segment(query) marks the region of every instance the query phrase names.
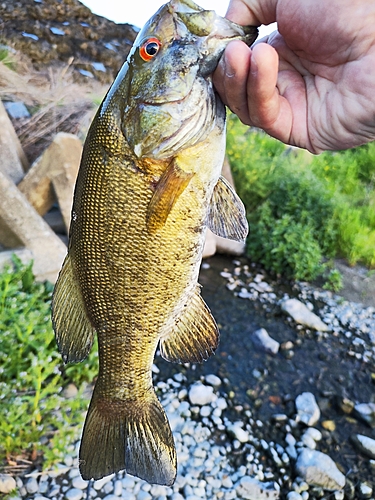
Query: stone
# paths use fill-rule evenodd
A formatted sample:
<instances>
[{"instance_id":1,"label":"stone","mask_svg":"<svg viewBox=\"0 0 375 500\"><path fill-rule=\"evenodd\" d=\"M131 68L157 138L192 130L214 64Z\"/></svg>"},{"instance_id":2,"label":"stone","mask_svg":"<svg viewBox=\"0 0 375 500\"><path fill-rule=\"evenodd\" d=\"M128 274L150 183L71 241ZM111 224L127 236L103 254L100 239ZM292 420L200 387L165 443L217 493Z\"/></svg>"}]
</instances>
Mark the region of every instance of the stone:
<instances>
[{"instance_id":1,"label":"stone","mask_svg":"<svg viewBox=\"0 0 375 500\"><path fill-rule=\"evenodd\" d=\"M38 281L48 280L52 282L55 282L65 256L67 251L66 246L43 220L18 189L9 177L0 171L0 242L6 249L10 249L20 247L26 247L32 254L34 262L33 271Z\"/></svg>"},{"instance_id":2,"label":"stone","mask_svg":"<svg viewBox=\"0 0 375 500\"><path fill-rule=\"evenodd\" d=\"M304 392L297 397L295 401L298 419L305 424L309 426L313 426L319 421L320 415L320 410L315 398L313 394L309 392Z\"/></svg>"},{"instance_id":3,"label":"stone","mask_svg":"<svg viewBox=\"0 0 375 500\"><path fill-rule=\"evenodd\" d=\"M29 166L28 162L19 140L8 115L0 99L0 128L1 132L0 137L0 171L11 179L14 183L18 183L23 177Z\"/></svg>"},{"instance_id":4,"label":"stone","mask_svg":"<svg viewBox=\"0 0 375 500\"><path fill-rule=\"evenodd\" d=\"M249 441L249 434L246 430L242 429L243 422L236 422L230 425L229 425L227 429L229 434L230 434L241 443L245 443Z\"/></svg>"},{"instance_id":5,"label":"stone","mask_svg":"<svg viewBox=\"0 0 375 500\"><path fill-rule=\"evenodd\" d=\"M303 498L299 493L295 491L292 491L287 494L287 500L303 500Z\"/></svg>"},{"instance_id":6,"label":"stone","mask_svg":"<svg viewBox=\"0 0 375 500\"><path fill-rule=\"evenodd\" d=\"M98 480L95 480L93 484L93 488L98 491L102 489L104 486L106 484L112 480L114 478L115 474L111 474L109 475L104 477Z\"/></svg>"},{"instance_id":7,"label":"stone","mask_svg":"<svg viewBox=\"0 0 375 500\"><path fill-rule=\"evenodd\" d=\"M221 384L222 383L220 378L217 376L213 374L209 374L205 376L205 381L210 385L214 387L219 387Z\"/></svg>"},{"instance_id":8,"label":"stone","mask_svg":"<svg viewBox=\"0 0 375 500\"><path fill-rule=\"evenodd\" d=\"M251 337L254 344L261 347L264 351L270 354L276 355L278 352L280 347L280 343L273 339L264 328L260 328L262 329L257 330L253 333Z\"/></svg>"},{"instance_id":9,"label":"stone","mask_svg":"<svg viewBox=\"0 0 375 500\"><path fill-rule=\"evenodd\" d=\"M207 405L211 403L216 399L216 395L214 394L212 386L206 386L199 382L197 382L190 387L188 395L191 404L194 405L203 406Z\"/></svg>"},{"instance_id":10,"label":"stone","mask_svg":"<svg viewBox=\"0 0 375 500\"><path fill-rule=\"evenodd\" d=\"M359 484L358 491L361 499L371 499L373 491L373 489L372 487L369 483L365 482L364 482Z\"/></svg>"},{"instance_id":11,"label":"stone","mask_svg":"<svg viewBox=\"0 0 375 500\"><path fill-rule=\"evenodd\" d=\"M282 302L281 307L282 310L293 318L296 323L303 325L321 332L325 332L329 330L329 327L315 314L308 309L307 306L298 300L293 298Z\"/></svg>"},{"instance_id":12,"label":"stone","mask_svg":"<svg viewBox=\"0 0 375 500\"><path fill-rule=\"evenodd\" d=\"M346 481L344 474L341 473L332 459L327 455L319 451L307 449L303 449L298 456L296 464L296 473L310 485L313 485L331 491L339 490L344 488Z\"/></svg>"},{"instance_id":13,"label":"stone","mask_svg":"<svg viewBox=\"0 0 375 500\"><path fill-rule=\"evenodd\" d=\"M364 435L358 434L354 434L356 435L351 436L351 440L358 450L367 456L373 459L375 459L375 439L373 439Z\"/></svg>"},{"instance_id":14,"label":"stone","mask_svg":"<svg viewBox=\"0 0 375 500\"><path fill-rule=\"evenodd\" d=\"M30 117L30 113L25 105L22 101L12 102L14 101L10 101L8 102L4 102L4 106L9 116L14 119L26 118Z\"/></svg>"},{"instance_id":15,"label":"stone","mask_svg":"<svg viewBox=\"0 0 375 500\"><path fill-rule=\"evenodd\" d=\"M371 428L375 428L375 404L373 403L363 403L355 405L354 409L355 415L368 424Z\"/></svg>"},{"instance_id":16,"label":"stone","mask_svg":"<svg viewBox=\"0 0 375 500\"><path fill-rule=\"evenodd\" d=\"M34 163L23 179L18 185L18 189L22 192L30 203L40 215L44 215L52 206L56 197L63 217L65 228L69 231L72 204L75 184L82 154L82 143L75 135L62 132L59 132L50 145Z\"/></svg>"},{"instance_id":17,"label":"stone","mask_svg":"<svg viewBox=\"0 0 375 500\"><path fill-rule=\"evenodd\" d=\"M7 494L11 492L16 489L16 482L14 478L11 475L7 474L0 474L0 493L3 494Z\"/></svg>"},{"instance_id":18,"label":"stone","mask_svg":"<svg viewBox=\"0 0 375 500\"><path fill-rule=\"evenodd\" d=\"M75 398L78 393L78 390L76 386L72 383L71 383L67 385L62 392L62 396L67 399L70 399Z\"/></svg>"},{"instance_id":19,"label":"stone","mask_svg":"<svg viewBox=\"0 0 375 500\"><path fill-rule=\"evenodd\" d=\"M84 480L81 476L78 476L73 479L72 484L73 488L82 490L86 489L88 485L88 481Z\"/></svg>"},{"instance_id":20,"label":"stone","mask_svg":"<svg viewBox=\"0 0 375 500\"><path fill-rule=\"evenodd\" d=\"M248 476L244 476L236 483L235 487L237 495L241 498L245 500L271 500L279 498L279 491L274 489L274 483L268 482L269 483L258 481L260 480Z\"/></svg>"},{"instance_id":21,"label":"stone","mask_svg":"<svg viewBox=\"0 0 375 500\"><path fill-rule=\"evenodd\" d=\"M71 488L73 489L69 489L65 494L65 499L68 500L81 500L83 496L83 493L81 489L75 488Z\"/></svg>"},{"instance_id":22,"label":"stone","mask_svg":"<svg viewBox=\"0 0 375 500\"><path fill-rule=\"evenodd\" d=\"M36 479L33 477L32 477L28 479L25 484L26 491L30 494L35 494L39 489L38 483Z\"/></svg>"}]
</instances>

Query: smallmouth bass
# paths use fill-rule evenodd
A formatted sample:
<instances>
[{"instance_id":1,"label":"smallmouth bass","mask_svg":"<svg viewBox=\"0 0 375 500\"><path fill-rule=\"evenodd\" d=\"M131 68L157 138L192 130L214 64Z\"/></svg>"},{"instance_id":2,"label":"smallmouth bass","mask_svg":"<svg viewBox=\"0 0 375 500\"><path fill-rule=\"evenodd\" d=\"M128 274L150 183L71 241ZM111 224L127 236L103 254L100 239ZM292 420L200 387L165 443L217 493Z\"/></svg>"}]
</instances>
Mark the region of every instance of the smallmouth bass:
<instances>
[{"instance_id":1,"label":"smallmouth bass","mask_svg":"<svg viewBox=\"0 0 375 500\"><path fill-rule=\"evenodd\" d=\"M219 335L216 323L201 296L197 281L207 227L220 236L243 241L248 230L244 207L230 186L220 175L225 149L225 108L213 88L211 76L227 44L234 39L243 40L250 45L258 35L255 27L244 28L201 8L190 0L172 0L157 11L140 32L128 57L95 116L86 140L75 191L67 255L55 287L52 305L52 320L59 349L65 362L79 362L88 355L96 331L99 348L99 372L83 431L79 456L81 476L85 479L98 479L122 469L151 483L172 485L176 475L176 450L167 417L153 389L151 369L157 345L166 360L180 363L204 361L216 350Z\"/></svg>"}]
</instances>

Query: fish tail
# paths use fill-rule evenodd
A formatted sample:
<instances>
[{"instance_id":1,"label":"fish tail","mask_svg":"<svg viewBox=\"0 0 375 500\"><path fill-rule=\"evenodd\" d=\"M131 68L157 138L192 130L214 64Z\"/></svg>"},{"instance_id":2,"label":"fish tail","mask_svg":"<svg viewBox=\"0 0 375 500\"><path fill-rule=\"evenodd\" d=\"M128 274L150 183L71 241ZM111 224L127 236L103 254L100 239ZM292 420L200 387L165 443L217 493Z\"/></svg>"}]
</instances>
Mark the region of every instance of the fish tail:
<instances>
[{"instance_id":1,"label":"fish tail","mask_svg":"<svg viewBox=\"0 0 375 500\"><path fill-rule=\"evenodd\" d=\"M80 471L83 479L98 479L121 470L145 480L150 483L172 486L175 479L177 466L176 453L173 437L166 415L154 392L149 393L147 401L123 400L118 399L112 400L96 397L95 392L91 401L83 431L79 455Z\"/></svg>"}]
</instances>

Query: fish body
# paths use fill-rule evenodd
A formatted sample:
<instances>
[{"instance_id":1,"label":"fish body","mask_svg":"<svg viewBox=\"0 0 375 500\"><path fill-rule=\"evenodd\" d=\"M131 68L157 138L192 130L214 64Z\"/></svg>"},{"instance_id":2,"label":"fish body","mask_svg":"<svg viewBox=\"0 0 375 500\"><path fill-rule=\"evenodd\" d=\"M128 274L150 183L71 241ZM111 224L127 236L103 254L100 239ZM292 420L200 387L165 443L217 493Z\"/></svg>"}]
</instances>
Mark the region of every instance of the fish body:
<instances>
[{"instance_id":1,"label":"fish body","mask_svg":"<svg viewBox=\"0 0 375 500\"><path fill-rule=\"evenodd\" d=\"M241 38L251 44L256 36L256 29L245 29L199 7L190 0L172 0L161 8L141 30L125 63L99 109L89 131L85 144L73 202L68 253L56 284L52 306L52 318L58 345L65 362L80 361L89 353L96 331L99 348L99 372L83 431L80 452L80 468L83 479L97 479L122 469L151 483L172 485L176 475L176 453L172 434L164 411L154 392L151 369L157 345L166 360L183 363L204 361L217 348L219 334L215 321L200 294L198 278L206 227L223 236L242 241L248 232L244 208L237 196L220 176L225 147L225 108L213 90L211 75L228 41Z\"/></svg>"}]
</instances>

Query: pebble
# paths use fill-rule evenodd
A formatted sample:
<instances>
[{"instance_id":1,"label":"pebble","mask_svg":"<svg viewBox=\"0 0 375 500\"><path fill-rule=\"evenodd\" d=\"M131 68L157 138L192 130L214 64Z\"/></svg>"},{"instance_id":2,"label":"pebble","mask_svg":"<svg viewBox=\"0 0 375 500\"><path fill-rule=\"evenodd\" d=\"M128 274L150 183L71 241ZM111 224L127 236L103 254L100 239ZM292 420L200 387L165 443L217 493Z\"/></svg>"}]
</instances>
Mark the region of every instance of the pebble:
<instances>
[{"instance_id":1,"label":"pebble","mask_svg":"<svg viewBox=\"0 0 375 500\"><path fill-rule=\"evenodd\" d=\"M270 500L279 498L279 491L274 489L274 483L269 482L269 483L262 482L253 477L243 476L235 486L236 494L241 498L247 500Z\"/></svg>"},{"instance_id":2,"label":"pebble","mask_svg":"<svg viewBox=\"0 0 375 500\"><path fill-rule=\"evenodd\" d=\"M72 482L73 489L74 488L82 490L86 489L88 484L88 481L83 480L81 476L75 476Z\"/></svg>"},{"instance_id":3,"label":"pebble","mask_svg":"<svg viewBox=\"0 0 375 500\"><path fill-rule=\"evenodd\" d=\"M6 474L0 474L0 493L5 494L7 494L16 489L16 482L14 478L10 475Z\"/></svg>"},{"instance_id":4,"label":"pebble","mask_svg":"<svg viewBox=\"0 0 375 500\"><path fill-rule=\"evenodd\" d=\"M329 328L317 315L310 311L306 305L297 299L292 298L285 301L281 303L281 309L294 319L297 323L319 331L324 332L329 331Z\"/></svg>"},{"instance_id":5,"label":"pebble","mask_svg":"<svg viewBox=\"0 0 375 500\"><path fill-rule=\"evenodd\" d=\"M305 392L297 396L295 403L297 411L297 415L300 421L309 426L313 426L319 421L320 415L320 410L315 398L313 394L309 392Z\"/></svg>"},{"instance_id":6,"label":"pebble","mask_svg":"<svg viewBox=\"0 0 375 500\"><path fill-rule=\"evenodd\" d=\"M354 406L354 411L356 416L357 416L368 424L370 427L375 428L375 404L373 403L362 403Z\"/></svg>"},{"instance_id":7,"label":"pebble","mask_svg":"<svg viewBox=\"0 0 375 500\"><path fill-rule=\"evenodd\" d=\"M303 500L303 498L299 493L295 491L292 491L287 494L287 500Z\"/></svg>"},{"instance_id":8,"label":"pebble","mask_svg":"<svg viewBox=\"0 0 375 500\"><path fill-rule=\"evenodd\" d=\"M221 379L217 376L213 374L208 374L210 375L206 375L205 378L206 383L216 388L218 388L222 383Z\"/></svg>"},{"instance_id":9,"label":"pebble","mask_svg":"<svg viewBox=\"0 0 375 500\"><path fill-rule=\"evenodd\" d=\"M259 329L253 332L251 339L256 346L260 346L264 351L270 354L276 355L278 352L280 347L280 343L273 339L264 328Z\"/></svg>"},{"instance_id":10,"label":"pebble","mask_svg":"<svg viewBox=\"0 0 375 500\"><path fill-rule=\"evenodd\" d=\"M244 443L248 442L249 438L249 433L241 427L243 426L242 422L237 422L233 424L232 424L227 427L228 433L230 434L241 443Z\"/></svg>"},{"instance_id":11,"label":"pebble","mask_svg":"<svg viewBox=\"0 0 375 500\"><path fill-rule=\"evenodd\" d=\"M318 486L331 491L338 490L344 488L346 481L345 476L341 473L332 459L327 455L321 452L304 448L298 456L296 467L296 473L310 485Z\"/></svg>"},{"instance_id":12,"label":"pebble","mask_svg":"<svg viewBox=\"0 0 375 500\"><path fill-rule=\"evenodd\" d=\"M30 114L27 108L23 102L19 101L17 102L4 102L4 106L6 109L11 118L15 119L26 118L30 117Z\"/></svg>"},{"instance_id":13,"label":"pebble","mask_svg":"<svg viewBox=\"0 0 375 500\"><path fill-rule=\"evenodd\" d=\"M27 493L31 494L35 494L38 491L39 487L37 480L35 478L31 477L26 481L25 486Z\"/></svg>"},{"instance_id":14,"label":"pebble","mask_svg":"<svg viewBox=\"0 0 375 500\"><path fill-rule=\"evenodd\" d=\"M359 434L356 434L351 437L352 442L360 452L373 459L375 459L375 440L367 436Z\"/></svg>"},{"instance_id":15,"label":"pebble","mask_svg":"<svg viewBox=\"0 0 375 500\"><path fill-rule=\"evenodd\" d=\"M364 482L360 484L358 490L359 490L359 494L361 499L369 499L372 497L373 489L369 484Z\"/></svg>"},{"instance_id":16,"label":"pebble","mask_svg":"<svg viewBox=\"0 0 375 500\"><path fill-rule=\"evenodd\" d=\"M65 499L68 500L81 500L83 496L83 493L81 489L75 488L71 488L73 489L69 489L65 494Z\"/></svg>"},{"instance_id":17,"label":"pebble","mask_svg":"<svg viewBox=\"0 0 375 500\"><path fill-rule=\"evenodd\" d=\"M190 389L188 394L190 402L193 405L204 406L209 404L213 402L216 397L213 391L213 387L204 385L198 381L197 383L193 384Z\"/></svg>"}]
</instances>

